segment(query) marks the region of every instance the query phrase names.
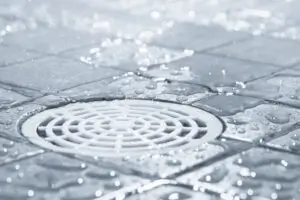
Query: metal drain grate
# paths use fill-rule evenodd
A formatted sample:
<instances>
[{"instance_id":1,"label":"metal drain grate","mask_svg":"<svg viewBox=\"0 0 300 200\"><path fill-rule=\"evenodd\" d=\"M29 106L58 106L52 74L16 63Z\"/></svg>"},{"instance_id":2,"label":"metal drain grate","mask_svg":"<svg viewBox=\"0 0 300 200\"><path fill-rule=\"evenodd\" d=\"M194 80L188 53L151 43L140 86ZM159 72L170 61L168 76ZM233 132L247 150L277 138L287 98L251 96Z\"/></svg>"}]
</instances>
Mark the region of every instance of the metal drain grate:
<instances>
[{"instance_id":1,"label":"metal drain grate","mask_svg":"<svg viewBox=\"0 0 300 200\"><path fill-rule=\"evenodd\" d=\"M56 151L67 153L75 153L94 156L112 157L119 156L128 156L153 151L162 151L195 146L215 138L222 132L223 125L217 117L205 111L190 106L165 102L152 101L148 100L116 100L112 101L101 101L85 103L75 103L53 109L46 110L27 119L22 125L21 129L24 136L37 145Z\"/></svg>"}]
</instances>

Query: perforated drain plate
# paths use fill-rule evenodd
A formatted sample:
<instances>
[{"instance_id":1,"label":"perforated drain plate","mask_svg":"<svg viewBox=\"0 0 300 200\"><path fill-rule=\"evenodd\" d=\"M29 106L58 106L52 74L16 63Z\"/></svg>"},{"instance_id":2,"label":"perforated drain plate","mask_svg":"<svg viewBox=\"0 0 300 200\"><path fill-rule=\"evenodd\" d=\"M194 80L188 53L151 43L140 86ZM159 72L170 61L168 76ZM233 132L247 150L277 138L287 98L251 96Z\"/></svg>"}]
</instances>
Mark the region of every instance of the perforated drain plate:
<instances>
[{"instance_id":1,"label":"perforated drain plate","mask_svg":"<svg viewBox=\"0 0 300 200\"><path fill-rule=\"evenodd\" d=\"M127 156L141 154L153 151L166 151L180 149L199 145L215 138L223 131L223 123L215 116L205 111L190 106L172 103L146 100L114 100L112 101L101 101L85 103L75 103L60 107L43 111L27 119L21 126L22 134L35 144L45 148L64 153L71 153L105 157Z\"/></svg>"}]
</instances>

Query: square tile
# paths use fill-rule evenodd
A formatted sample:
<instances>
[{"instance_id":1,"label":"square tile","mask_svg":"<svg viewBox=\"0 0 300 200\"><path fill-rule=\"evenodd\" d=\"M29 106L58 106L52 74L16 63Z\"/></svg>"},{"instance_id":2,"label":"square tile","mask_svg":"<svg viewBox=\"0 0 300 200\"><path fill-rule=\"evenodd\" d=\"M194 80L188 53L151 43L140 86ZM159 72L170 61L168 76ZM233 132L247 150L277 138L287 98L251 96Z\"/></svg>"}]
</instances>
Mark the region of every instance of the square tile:
<instances>
[{"instance_id":1,"label":"square tile","mask_svg":"<svg viewBox=\"0 0 300 200\"><path fill-rule=\"evenodd\" d=\"M16 65L13 67L0 69L0 80L6 82L12 83L18 85L39 90L45 92L53 92L70 87L71 87L95 80L100 80L104 78L110 77L124 73L124 72L119 70L107 68L96 68L77 62L65 59L53 57L31 61L30 63L24 63Z\"/></svg>"},{"instance_id":2,"label":"square tile","mask_svg":"<svg viewBox=\"0 0 300 200\"><path fill-rule=\"evenodd\" d=\"M221 116L229 116L237 114L237 113L245 111L245 110L253 108L263 103L263 100L257 98L240 96L236 95L231 95L221 94L219 95L214 95L203 98L198 101L193 103L194 106L198 107L202 107L210 111L216 115Z\"/></svg>"},{"instance_id":3,"label":"square tile","mask_svg":"<svg viewBox=\"0 0 300 200\"><path fill-rule=\"evenodd\" d=\"M300 56L297 54L300 50L300 43L290 40L283 40L264 37L253 37L253 38L245 41L236 43L229 46L223 47L210 51L210 53L217 54L248 60L255 61L272 64L280 67L284 67L292 65L300 61Z\"/></svg>"},{"instance_id":4,"label":"square tile","mask_svg":"<svg viewBox=\"0 0 300 200\"><path fill-rule=\"evenodd\" d=\"M213 56L199 55L195 54L193 56L186 58L173 62L167 64L149 68L147 71L141 72L142 73L149 76L159 78L166 78L172 80L184 81L189 82L201 84L214 87L225 86L231 86L238 82L243 82L257 78L263 76L270 74L278 69L274 67L269 65L257 64L226 58L215 57ZM255 68L259 68L261 70L252 70Z\"/></svg>"},{"instance_id":5,"label":"square tile","mask_svg":"<svg viewBox=\"0 0 300 200\"><path fill-rule=\"evenodd\" d=\"M173 25L175 26L169 29L164 32L159 36L154 37L153 42L155 44L165 47L180 49L189 49L197 51L202 51L210 48L215 47L226 44L232 42L247 38L249 35L244 33L232 31L232 32L227 31L220 27L214 26L198 26L194 24L190 23L181 23Z\"/></svg>"},{"instance_id":6,"label":"square tile","mask_svg":"<svg viewBox=\"0 0 300 200\"><path fill-rule=\"evenodd\" d=\"M191 173L178 178L181 181L194 185L206 183L208 187L220 188L220 192L228 192L230 193L235 192L241 194L241 199L245 199L250 198L255 200L270 199L297 199L299 196L299 177L300 177L298 168L300 164L298 156L285 153L269 151L265 149L255 148L235 156L230 157L224 160L222 160L210 166L196 170Z\"/></svg>"}]
</instances>

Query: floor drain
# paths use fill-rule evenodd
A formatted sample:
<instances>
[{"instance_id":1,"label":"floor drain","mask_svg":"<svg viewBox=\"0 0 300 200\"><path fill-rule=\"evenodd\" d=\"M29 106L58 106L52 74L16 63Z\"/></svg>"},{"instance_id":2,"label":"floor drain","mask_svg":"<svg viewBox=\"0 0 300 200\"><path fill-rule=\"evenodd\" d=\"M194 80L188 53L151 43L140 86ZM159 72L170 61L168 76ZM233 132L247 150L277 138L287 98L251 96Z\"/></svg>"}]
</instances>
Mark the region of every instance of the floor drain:
<instances>
[{"instance_id":1,"label":"floor drain","mask_svg":"<svg viewBox=\"0 0 300 200\"><path fill-rule=\"evenodd\" d=\"M21 128L22 134L32 142L42 147L56 151L67 153L75 153L94 156L110 157L135 155L151 151L165 151L195 146L213 139L217 137L223 130L223 124L217 117L205 111L190 106L172 103L146 100L115 100L111 101L98 101L86 103L75 103L60 107L43 111L29 118L22 124Z\"/></svg>"}]
</instances>

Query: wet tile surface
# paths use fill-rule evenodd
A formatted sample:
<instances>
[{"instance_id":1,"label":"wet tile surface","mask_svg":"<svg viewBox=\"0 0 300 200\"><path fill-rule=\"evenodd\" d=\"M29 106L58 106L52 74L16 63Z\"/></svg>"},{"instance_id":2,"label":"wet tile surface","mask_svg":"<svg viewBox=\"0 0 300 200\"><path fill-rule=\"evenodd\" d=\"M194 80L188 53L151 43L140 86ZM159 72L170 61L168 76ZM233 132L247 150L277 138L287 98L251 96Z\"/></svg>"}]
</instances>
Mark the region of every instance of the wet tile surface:
<instances>
[{"instance_id":1,"label":"wet tile surface","mask_svg":"<svg viewBox=\"0 0 300 200\"><path fill-rule=\"evenodd\" d=\"M211 166L195 172L183 176L179 178L182 182L187 182L194 185L198 183L206 183L220 188L224 192L228 192L228 191L240 193L245 200L247 196L251 199L297 199L299 196L298 179L298 165L299 167L298 157L287 153L273 152L273 151L257 148L255 148L250 150L216 163Z\"/></svg>"},{"instance_id":2,"label":"wet tile surface","mask_svg":"<svg viewBox=\"0 0 300 200\"><path fill-rule=\"evenodd\" d=\"M3 109L11 106L26 100L27 98L20 94L13 92L9 90L1 89L0 87L0 109Z\"/></svg>"},{"instance_id":3,"label":"wet tile surface","mask_svg":"<svg viewBox=\"0 0 300 200\"><path fill-rule=\"evenodd\" d=\"M89 200L93 199L160 200L220 200L299 200L299 164L300 134L299 130L300 109L300 98L299 15L299 1L293 0L284 1L252 0L243 1L231 0L220 1L188 0L167 1L155 0L108 0L99 2L95 0L1 0L0 5L0 171L0 199L25 200ZM187 104L207 111L218 117L225 128L221 135L207 143L160 152L130 155L119 158L92 156L67 155L57 152L52 152L32 144L21 133L20 124L32 114L42 110L80 101L111 100L117 99L141 99ZM190 125L184 118L179 120L185 131ZM197 126L206 129L202 121L196 121ZM126 120L117 126L128 126ZM166 127L175 125L166 121ZM203 132L198 131L197 136L202 137ZM103 118L108 118L112 113L107 113ZM125 117L119 113L117 118Z\"/></svg>"},{"instance_id":4,"label":"wet tile surface","mask_svg":"<svg viewBox=\"0 0 300 200\"><path fill-rule=\"evenodd\" d=\"M201 51L206 50L212 48L216 48L219 46L225 45L249 37L247 34L238 32L228 32L221 28L217 27L198 26L193 24L187 23L177 24L173 27L169 29L163 34L153 39L153 43L158 44L156 45L167 47L179 49L188 49L197 51ZM185 30L189 30L188 32Z\"/></svg>"},{"instance_id":5,"label":"wet tile surface","mask_svg":"<svg viewBox=\"0 0 300 200\"><path fill-rule=\"evenodd\" d=\"M267 75L279 69L272 66L262 64L245 62L228 58L222 58L213 56L201 55L193 55L193 56L177 61L167 64L153 67L142 73L146 75L158 78L163 78L162 77L174 80L184 81L212 86L229 86L237 82L242 82L247 81L258 78L262 76ZM262 70L253 70L253 68L259 68Z\"/></svg>"},{"instance_id":6,"label":"wet tile surface","mask_svg":"<svg viewBox=\"0 0 300 200\"><path fill-rule=\"evenodd\" d=\"M298 65L297 67L279 72L272 75L259 80L248 83L244 89L240 89L237 93L239 93L243 95L247 95L265 99L270 100L276 101L288 104L299 108L299 81L300 71Z\"/></svg>"},{"instance_id":7,"label":"wet tile surface","mask_svg":"<svg viewBox=\"0 0 300 200\"><path fill-rule=\"evenodd\" d=\"M0 192L0 197L11 199L54 199L52 198L61 199L94 199L108 193L138 182L142 183L144 180L138 177L125 175L116 171L104 167L100 168L99 166L96 167L92 165L53 153L48 153L32 158L26 159L25 161L21 161L16 164L7 165L1 169L1 173L5 175L1 178L0 182L4 189ZM32 180L29 183L28 180Z\"/></svg>"},{"instance_id":8,"label":"wet tile surface","mask_svg":"<svg viewBox=\"0 0 300 200\"><path fill-rule=\"evenodd\" d=\"M146 68L152 65L166 63L186 57L190 56L189 51L180 50L173 50L150 45L148 45L138 40L136 41L124 41L120 38L116 39L110 39L106 38L102 40L102 41L95 45L90 46L86 48L81 48L78 50L68 51L62 54L64 56L76 59L82 62L90 65L96 68L103 67L114 67L123 70L135 70L139 68Z\"/></svg>"},{"instance_id":9,"label":"wet tile surface","mask_svg":"<svg viewBox=\"0 0 300 200\"><path fill-rule=\"evenodd\" d=\"M288 40L279 40L263 37L255 37L248 40L224 47L219 48L210 52L214 53L242 59L253 61L258 61L264 63L268 63L280 66L289 66L299 62L300 56L296 53L300 50L300 45L296 42Z\"/></svg>"},{"instance_id":10,"label":"wet tile surface","mask_svg":"<svg viewBox=\"0 0 300 200\"><path fill-rule=\"evenodd\" d=\"M216 114L223 117L221 118L226 122L227 130L222 134L225 136L242 139L251 140L258 140L262 138L269 137L275 137L293 126L298 123L300 113L298 109L292 108L290 107L272 104L267 104L260 99L250 97L232 96L228 96L220 95L218 96L214 96L202 99L199 102L195 102L194 105L200 107L207 109Z\"/></svg>"},{"instance_id":11,"label":"wet tile surface","mask_svg":"<svg viewBox=\"0 0 300 200\"><path fill-rule=\"evenodd\" d=\"M17 63L26 62L33 60L35 58L41 57L41 55L37 53L26 51L26 50L15 47L1 45L0 47L1 59L0 68L3 67L7 67L11 65L13 65Z\"/></svg>"},{"instance_id":12,"label":"wet tile surface","mask_svg":"<svg viewBox=\"0 0 300 200\"><path fill-rule=\"evenodd\" d=\"M189 199L194 200L198 199L209 200L213 200L221 199L216 196L210 195L209 195L203 192L197 191L199 192L194 192L192 188L186 188L186 186L181 186L169 184L163 185L162 183L162 185L145 192L141 195L130 195L126 198L124 199L129 200L149 200L154 198L159 199L178 199L185 200Z\"/></svg>"},{"instance_id":13,"label":"wet tile surface","mask_svg":"<svg viewBox=\"0 0 300 200\"><path fill-rule=\"evenodd\" d=\"M123 72L119 70L113 69L102 70L101 68L99 69L87 66L81 63L70 60L51 57L37 60L29 63L31 65L25 63L14 66L15 69L10 68L6 68L0 69L0 79L14 84L30 88L37 89L44 92L53 92L70 87L92 80L102 80L100 79L116 75L122 74ZM14 79L10 78L12 73L14 74ZM69 76L75 72L76 76Z\"/></svg>"}]
</instances>

